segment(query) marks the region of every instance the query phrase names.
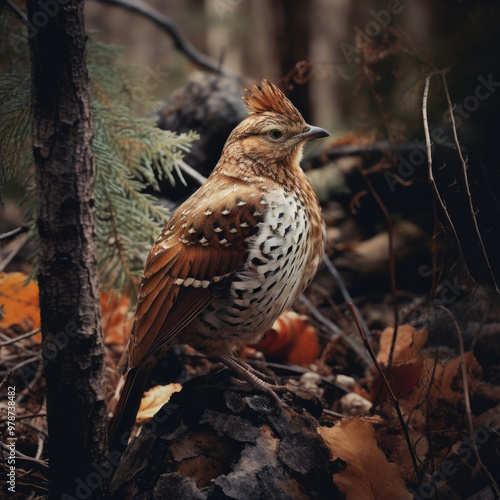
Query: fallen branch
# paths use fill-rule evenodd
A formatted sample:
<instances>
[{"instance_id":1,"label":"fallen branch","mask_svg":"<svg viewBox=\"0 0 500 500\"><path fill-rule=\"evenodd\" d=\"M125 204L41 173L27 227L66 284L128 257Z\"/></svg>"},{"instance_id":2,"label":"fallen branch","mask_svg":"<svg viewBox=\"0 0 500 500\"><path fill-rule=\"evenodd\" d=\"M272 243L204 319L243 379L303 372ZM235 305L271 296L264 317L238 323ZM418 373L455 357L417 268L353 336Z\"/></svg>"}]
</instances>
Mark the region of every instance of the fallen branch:
<instances>
[{"instance_id":1,"label":"fallen branch","mask_svg":"<svg viewBox=\"0 0 500 500\"><path fill-rule=\"evenodd\" d=\"M173 40L175 48L185 54L186 56L200 67L210 71L241 80L241 76L235 73L225 69L217 62L200 52L183 37L174 22L169 18L142 0L96 0L103 4L115 5L140 15L151 21L164 31L168 33Z\"/></svg>"}]
</instances>

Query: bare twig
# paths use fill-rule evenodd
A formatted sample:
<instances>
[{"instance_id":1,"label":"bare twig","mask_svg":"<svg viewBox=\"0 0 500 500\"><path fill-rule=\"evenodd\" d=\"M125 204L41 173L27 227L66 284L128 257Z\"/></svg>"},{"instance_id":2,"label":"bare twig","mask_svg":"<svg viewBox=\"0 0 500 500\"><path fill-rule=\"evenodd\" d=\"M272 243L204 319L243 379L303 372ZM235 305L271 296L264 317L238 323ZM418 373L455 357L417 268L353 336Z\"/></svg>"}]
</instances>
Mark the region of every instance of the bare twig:
<instances>
[{"instance_id":1,"label":"bare twig","mask_svg":"<svg viewBox=\"0 0 500 500\"><path fill-rule=\"evenodd\" d=\"M42 377L42 363L40 362L36 373L32 380L29 383L18 396L17 399L17 403L19 403L23 401L27 395L33 392L34 387L36 387Z\"/></svg>"},{"instance_id":2,"label":"bare twig","mask_svg":"<svg viewBox=\"0 0 500 500\"><path fill-rule=\"evenodd\" d=\"M340 328L322 314L319 311L305 295L302 295L297 299L301 302L307 307L312 314L315 319L325 326L331 331L333 339L343 336L344 334Z\"/></svg>"},{"instance_id":3,"label":"bare twig","mask_svg":"<svg viewBox=\"0 0 500 500\"><path fill-rule=\"evenodd\" d=\"M399 318L397 294L395 266L393 223L390 214L382 200L374 188L368 176L364 175L365 181L372 195L375 199L383 213L387 221L389 252L389 266L391 290L393 300L394 322L394 334L392 340L387 366L387 376L389 376L397 338Z\"/></svg>"},{"instance_id":4,"label":"bare twig","mask_svg":"<svg viewBox=\"0 0 500 500\"><path fill-rule=\"evenodd\" d=\"M35 459L39 460L41 458L43 451L45 439L45 437L43 434L39 434L38 439L38 444L37 453L36 451Z\"/></svg>"},{"instance_id":5,"label":"bare twig","mask_svg":"<svg viewBox=\"0 0 500 500\"><path fill-rule=\"evenodd\" d=\"M39 328L32 331L14 338L2 343L0 343L0 348L17 342L31 337L40 332L40 328Z\"/></svg>"},{"instance_id":6,"label":"bare twig","mask_svg":"<svg viewBox=\"0 0 500 500\"><path fill-rule=\"evenodd\" d=\"M356 306L340 274L331 260L330 260L325 253L323 256L323 261L327 268L334 278L339 286L342 295L346 303L352 302L355 309L360 319L360 322L367 338L371 341L372 337L371 333L369 329Z\"/></svg>"},{"instance_id":7,"label":"bare twig","mask_svg":"<svg viewBox=\"0 0 500 500\"><path fill-rule=\"evenodd\" d=\"M315 319L328 328L332 333L331 338L336 339L340 337L357 353L361 360L363 360L366 366L370 366L371 361L365 350L352 338L348 336L326 317L320 313L318 309L313 305L309 299L303 295L301 295L298 300L306 305Z\"/></svg>"},{"instance_id":8,"label":"bare twig","mask_svg":"<svg viewBox=\"0 0 500 500\"><path fill-rule=\"evenodd\" d=\"M18 240L11 243L12 249L8 255L4 258L0 264L0 272L3 272L7 266L17 254L25 244L27 239L27 235L22 235Z\"/></svg>"},{"instance_id":9,"label":"bare twig","mask_svg":"<svg viewBox=\"0 0 500 500\"><path fill-rule=\"evenodd\" d=\"M347 416L340 413L335 412L330 410L324 409L323 408L323 413L324 413L333 417L341 419L345 418L349 418Z\"/></svg>"},{"instance_id":10,"label":"bare twig","mask_svg":"<svg viewBox=\"0 0 500 500\"><path fill-rule=\"evenodd\" d=\"M29 349L28 349L22 345L19 344L19 345L15 342L11 342L12 339L8 336L7 335L0 332L0 339L3 339L10 344L16 349L20 351L29 356L33 356L34 354L33 350ZM9 356L5 355L1 358L4 363L9 360ZM18 358L14 355L14 359Z\"/></svg>"},{"instance_id":11,"label":"bare twig","mask_svg":"<svg viewBox=\"0 0 500 500\"><path fill-rule=\"evenodd\" d=\"M205 183L207 179L206 177L205 177L192 167L182 160L178 160L177 162L179 166L179 167L184 173L192 178L196 181L201 185Z\"/></svg>"},{"instance_id":12,"label":"bare twig","mask_svg":"<svg viewBox=\"0 0 500 500\"><path fill-rule=\"evenodd\" d=\"M46 413L40 413L38 414L22 415L20 416L16 415L16 421L19 420L24 420L44 417L48 417ZM1 418L0 421L1 422L7 421L8 419L6 416L5 418Z\"/></svg>"},{"instance_id":13,"label":"bare twig","mask_svg":"<svg viewBox=\"0 0 500 500\"><path fill-rule=\"evenodd\" d=\"M44 468L48 469L47 461L43 460L39 460L32 457L30 457L22 453L17 450L15 450L15 454L18 459L23 460L29 461L37 464L43 467ZM4 443L0 441L0 448L7 453L10 453L10 448Z\"/></svg>"},{"instance_id":14,"label":"bare twig","mask_svg":"<svg viewBox=\"0 0 500 500\"><path fill-rule=\"evenodd\" d=\"M432 161L431 142L428 122L427 109L427 105L429 88L431 75L427 75L425 81L425 85L424 89L422 107L423 123L426 142L426 147L428 159L428 178L434 192L453 232L458 248L460 258L465 270L469 276L473 279L470 273L464 256L459 238L451 218L447 210L446 205L441 196L436 184L433 176Z\"/></svg>"},{"instance_id":15,"label":"bare twig","mask_svg":"<svg viewBox=\"0 0 500 500\"><path fill-rule=\"evenodd\" d=\"M200 52L186 40L183 37L174 22L169 18L142 0L96 0L101 3L109 5L116 5L138 14L148 19L170 35L173 40L175 47L200 67L213 72L241 80L242 76L221 67L219 63Z\"/></svg>"},{"instance_id":16,"label":"bare twig","mask_svg":"<svg viewBox=\"0 0 500 500\"><path fill-rule=\"evenodd\" d=\"M395 138L390 126L390 121L384 108L382 104L383 100L382 96L377 93L374 86L373 82L373 78L370 74L370 72L367 64L365 62L362 64L362 68L371 93L375 99L377 103L381 117L388 135L388 138L391 143L395 142Z\"/></svg>"},{"instance_id":17,"label":"bare twig","mask_svg":"<svg viewBox=\"0 0 500 500\"><path fill-rule=\"evenodd\" d=\"M41 354L38 354L30 358L28 358L19 363L12 368L11 371L14 372L18 370L24 366L28 364L32 363L41 359Z\"/></svg>"},{"instance_id":18,"label":"bare twig","mask_svg":"<svg viewBox=\"0 0 500 500\"><path fill-rule=\"evenodd\" d=\"M463 338L461 330L454 316L446 307L439 305L436 306L443 310L451 319L457 332L458 337L461 362L460 364L462 377L466 417L469 435L476 458L479 466L488 479L496 499L497 500L500 498L500 490L495 480L482 461L479 452L475 437L469 393L466 367L465 362L465 354Z\"/></svg>"},{"instance_id":19,"label":"bare twig","mask_svg":"<svg viewBox=\"0 0 500 500\"><path fill-rule=\"evenodd\" d=\"M421 482L421 475L418 468L417 459L410 438L407 427L400 409L399 403L388 381L384 372L380 366L376 357L364 333L353 305L350 301L348 304L363 342L368 352L388 391L389 395L397 414L409 451L415 471L418 481Z\"/></svg>"},{"instance_id":20,"label":"bare twig","mask_svg":"<svg viewBox=\"0 0 500 500\"><path fill-rule=\"evenodd\" d=\"M497 294L500 295L500 291L494 274L489 261L483 241L478 225L471 194L469 184L466 161L464 159L457 135L456 123L454 117L453 108L447 84L446 76L444 72L441 72L441 76L446 96L455 145L457 151L461 162L466 191L468 198L469 206L476 232L484 258L490 274L494 288Z\"/></svg>"},{"instance_id":21,"label":"bare twig","mask_svg":"<svg viewBox=\"0 0 500 500\"><path fill-rule=\"evenodd\" d=\"M22 225L12 230L7 232L0 235L0 242L2 242L10 240L25 232L29 231L29 227L27 226Z\"/></svg>"},{"instance_id":22,"label":"bare twig","mask_svg":"<svg viewBox=\"0 0 500 500\"><path fill-rule=\"evenodd\" d=\"M12 10L18 19L19 19L28 27L29 23L26 15L14 4L9 0L3 0L6 5Z\"/></svg>"}]
</instances>

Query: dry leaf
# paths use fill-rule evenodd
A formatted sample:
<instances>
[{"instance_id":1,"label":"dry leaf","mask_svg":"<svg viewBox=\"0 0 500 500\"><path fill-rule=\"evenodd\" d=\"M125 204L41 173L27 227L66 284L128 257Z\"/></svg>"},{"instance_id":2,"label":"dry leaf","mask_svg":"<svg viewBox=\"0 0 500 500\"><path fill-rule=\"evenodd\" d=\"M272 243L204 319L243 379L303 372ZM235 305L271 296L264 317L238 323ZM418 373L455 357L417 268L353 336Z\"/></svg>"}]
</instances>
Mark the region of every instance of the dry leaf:
<instances>
[{"instance_id":1,"label":"dry leaf","mask_svg":"<svg viewBox=\"0 0 500 500\"><path fill-rule=\"evenodd\" d=\"M423 366L424 366L422 357L420 357L404 363L394 363L391 367L388 379L391 388L397 399L409 399L414 392L416 387L418 387L422 377ZM370 400L373 402L377 396L379 401L385 401L389 396L387 388L378 371L373 374L370 387Z\"/></svg>"},{"instance_id":2,"label":"dry leaf","mask_svg":"<svg viewBox=\"0 0 500 500\"><path fill-rule=\"evenodd\" d=\"M463 390L463 380L461 366L461 359L459 355L445 364L437 364L434 375L434 382L431 389L431 395L437 399L443 399L452 404L456 404L464 399ZM482 377L482 369L471 351L464 353L464 357L469 393L471 397L475 394L475 390Z\"/></svg>"},{"instance_id":3,"label":"dry leaf","mask_svg":"<svg viewBox=\"0 0 500 500\"><path fill-rule=\"evenodd\" d=\"M177 383L172 383L165 386L157 385L145 393L141 401L139 411L136 418L136 423L143 423L150 420L162 407L162 406L168 402L172 394L176 392L181 392L182 386Z\"/></svg>"},{"instance_id":4,"label":"dry leaf","mask_svg":"<svg viewBox=\"0 0 500 500\"><path fill-rule=\"evenodd\" d=\"M346 500L408 500L412 498L400 476L398 465L389 463L383 452L379 448L375 439L375 431L368 422L355 418L349 418L341 421L332 428L322 427L318 430L332 453L333 460L341 459L346 464L345 468L333 476L333 481L345 496Z\"/></svg>"},{"instance_id":5,"label":"dry leaf","mask_svg":"<svg viewBox=\"0 0 500 500\"><path fill-rule=\"evenodd\" d=\"M308 321L308 317L303 315L298 314L293 311L285 311L274 323L272 329L267 332L262 341L252 346L267 355L283 359L293 364L303 366L307 366L316 360L319 354L319 347L316 330Z\"/></svg>"},{"instance_id":6,"label":"dry leaf","mask_svg":"<svg viewBox=\"0 0 500 500\"><path fill-rule=\"evenodd\" d=\"M5 316L0 322L0 330L12 337L40 328L40 314L38 286L36 282L31 281L26 285L27 275L19 272L13 273L0 273L0 304L4 304L4 310ZM41 334L36 334L32 339L37 342L41 342Z\"/></svg>"},{"instance_id":7,"label":"dry leaf","mask_svg":"<svg viewBox=\"0 0 500 500\"><path fill-rule=\"evenodd\" d=\"M423 360L420 351L427 339L427 332L422 330L417 330L410 325L406 324L399 327L395 345L392 364L388 379L391 387L395 395L398 399L408 399L420 382L422 376L423 364ZM394 328L388 327L382 333L380 339L380 348L377 357L379 364L383 367L387 366L394 334ZM380 376L374 367L372 367L371 399L373 400L378 397L379 402L388 399L388 392Z\"/></svg>"},{"instance_id":8,"label":"dry leaf","mask_svg":"<svg viewBox=\"0 0 500 500\"><path fill-rule=\"evenodd\" d=\"M32 279L26 286L27 274L18 272L14 273L0 273L0 304L4 304L4 317L0 322L0 331L14 337L20 334L29 332L40 327L39 289L37 283ZM130 312L130 299L125 294L119 298L110 292L100 292L100 299L103 331L105 343L123 345L128 341L132 324L132 316ZM36 342L41 342L41 334L37 334L31 339Z\"/></svg>"},{"instance_id":9,"label":"dry leaf","mask_svg":"<svg viewBox=\"0 0 500 500\"><path fill-rule=\"evenodd\" d=\"M101 292L100 296L102 323L102 327L105 344L125 345L129 338L133 320L133 316L130 310L130 298L126 295L122 295L119 299L115 293L109 292Z\"/></svg>"},{"instance_id":10,"label":"dry leaf","mask_svg":"<svg viewBox=\"0 0 500 500\"><path fill-rule=\"evenodd\" d=\"M378 412L366 418L376 430L375 435L376 441L390 462L398 464L398 469L403 480L408 480L413 482L417 480L410 452L397 414L391 401L386 401L378 406ZM412 408L411 414L404 414L407 429L412 445L417 457L422 459L429 455L429 444L425 432L427 419L423 408Z\"/></svg>"},{"instance_id":11,"label":"dry leaf","mask_svg":"<svg viewBox=\"0 0 500 500\"><path fill-rule=\"evenodd\" d=\"M415 359L420 353L420 351L425 344L427 339L427 332L423 330L417 330L409 324L399 325L393 356L392 363L405 362ZM387 327L382 333L380 337L380 347L377 356L377 361L382 365L387 365L394 335L394 327Z\"/></svg>"}]
</instances>

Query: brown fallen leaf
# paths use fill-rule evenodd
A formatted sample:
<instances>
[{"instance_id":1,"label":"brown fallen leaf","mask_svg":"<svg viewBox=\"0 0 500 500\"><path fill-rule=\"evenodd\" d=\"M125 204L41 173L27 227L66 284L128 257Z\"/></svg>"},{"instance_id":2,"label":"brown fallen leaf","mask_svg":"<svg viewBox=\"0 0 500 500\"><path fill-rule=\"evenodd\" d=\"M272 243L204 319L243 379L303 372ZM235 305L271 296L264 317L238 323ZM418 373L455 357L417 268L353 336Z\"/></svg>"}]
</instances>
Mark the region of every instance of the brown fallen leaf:
<instances>
[{"instance_id":1,"label":"brown fallen leaf","mask_svg":"<svg viewBox=\"0 0 500 500\"><path fill-rule=\"evenodd\" d=\"M427 331L421 330L417 330L409 324L399 325L392 362L395 363L406 362L414 359L420 355L420 351L427 341ZM394 335L394 327L387 327L382 332L379 343L380 344L379 351L377 355L377 361L382 365L387 365Z\"/></svg>"},{"instance_id":2,"label":"brown fallen leaf","mask_svg":"<svg viewBox=\"0 0 500 500\"><path fill-rule=\"evenodd\" d=\"M393 359L388 379L394 393L398 399L404 399L410 396L421 380L423 367L423 359L420 351L425 344L427 339L427 332L422 330L417 330L410 325L406 324L399 327L395 345ZM394 334L394 328L388 327L382 333L380 339L380 347L377 356L377 360L382 367L387 366ZM388 393L387 389L383 383L380 376L374 367L372 367L372 374L371 391L372 401L378 397L379 401L385 401L388 397Z\"/></svg>"},{"instance_id":3,"label":"brown fallen leaf","mask_svg":"<svg viewBox=\"0 0 500 500\"><path fill-rule=\"evenodd\" d=\"M333 481L345 496L346 500L408 500L413 497L406 488L397 465L389 462L377 444L373 427L366 421L356 418L342 419L334 428L320 427L319 432L332 453L333 460L341 460L346 463L345 468L333 476Z\"/></svg>"},{"instance_id":4,"label":"brown fallen leaf","mask_svg":"<svg viewBox=\"0 0 500 500\"><path fill-rule=\"evenodd\" d=\"M159 385L152 388L143 395L140 406L136 419L136 423L143 423L148 421L160 410L162 406L168 402L172 394L176 392L180 392L182 390L182 386L177 383L173 383L163 386Z\"/></svg>"}]
</instances>

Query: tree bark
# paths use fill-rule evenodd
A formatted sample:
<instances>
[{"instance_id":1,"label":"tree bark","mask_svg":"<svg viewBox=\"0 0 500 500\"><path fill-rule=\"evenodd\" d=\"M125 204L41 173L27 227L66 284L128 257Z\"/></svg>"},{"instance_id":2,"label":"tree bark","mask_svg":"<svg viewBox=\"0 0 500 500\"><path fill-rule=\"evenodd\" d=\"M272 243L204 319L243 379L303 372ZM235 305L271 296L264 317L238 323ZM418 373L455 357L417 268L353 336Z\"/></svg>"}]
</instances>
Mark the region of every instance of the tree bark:
<instances>
[{"instance_id":1,"label":"tree bark","mask_svg":"<svg viewBox=\"0 0 500 500\"><path fill-rule=\"evenodd\" d=\"M32 69L33 142L37 201L37 225L39 236L39 263L38 274L43 342L43 355L49 434L50 498L104 498L108 472L103 464L107 464L103 359L104 349L100 321L100 309L97 273L94 214L94 177L91 141L93 136L90 109L86 61L83 1L45 3L44 11L36 0L27 0Z\"/></svg>"}]
</instances>

